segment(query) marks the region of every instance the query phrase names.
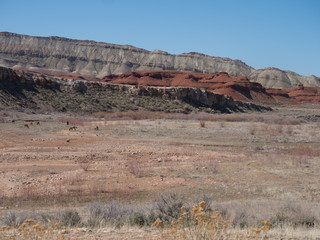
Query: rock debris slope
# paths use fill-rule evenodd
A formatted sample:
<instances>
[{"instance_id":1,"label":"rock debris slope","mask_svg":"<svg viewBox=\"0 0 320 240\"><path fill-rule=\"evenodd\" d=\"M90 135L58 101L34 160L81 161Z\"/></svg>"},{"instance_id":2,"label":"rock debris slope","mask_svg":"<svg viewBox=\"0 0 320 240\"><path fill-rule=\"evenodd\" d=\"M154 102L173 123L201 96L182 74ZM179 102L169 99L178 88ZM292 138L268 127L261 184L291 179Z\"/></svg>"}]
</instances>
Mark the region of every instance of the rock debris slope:
<instances>
[{"instance_id":1,"label":"rock debris slope","mask_svg":"<svg viewBox=\"0 0 320 240\"><path fill-rule=\"evenodd\" d=\"M251 81L260 83L265 87L275 87L280 88L295 87L299 84L304 84L304 86L320 86L320 79L314 76L306 77L287 71L282 71L278 69L264 69L256 70L239 60L234 60L227 58L213 57L197 53L185 53L177 55L173 55L159 50L149 51L131 46L125 45L118 45L91 41L75 40L58 37L36 37L4 32L0 32L0 65L5 67L28 68L37 68L76 74L87 75L99 78L112 74L119 74L134 71L159 70L174 70L214 74L220 72L226 72L231 76L245 76Z\"/></svg>"},{"instance_id":2,"label":"rock debris slope","mask_svg":"<svg viewBox=\"0 0 320 240\"><path fill-rule=\"evenodd\" d=\"M268 110L272 108L257 105L253 103L247 103L239 101L235 101L232 97L221 94L210 92L204 89L189 87L169 87L139 86L116 84L94 81L87 81L61 78L6 68L0 66L0 110L7 109L12 109L21 110L30 109L41 112L56 111L84 112L89 113L98 112L138 110L161 111L176 113L188 113L192 111L221 112L238 112L255 110L259 111Z\"/></svg>"}]
</instances>

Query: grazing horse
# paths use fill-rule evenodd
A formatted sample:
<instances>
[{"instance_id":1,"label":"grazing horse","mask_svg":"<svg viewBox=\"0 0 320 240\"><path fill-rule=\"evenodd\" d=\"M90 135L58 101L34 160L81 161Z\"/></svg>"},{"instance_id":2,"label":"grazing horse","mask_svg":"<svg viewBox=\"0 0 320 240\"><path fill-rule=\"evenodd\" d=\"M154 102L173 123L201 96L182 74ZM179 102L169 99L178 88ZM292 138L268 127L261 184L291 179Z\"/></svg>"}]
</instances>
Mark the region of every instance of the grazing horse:
<instances>
[{"instance_id":1,"label":"grazing horse","mask_svg":"<svg viewBox=\"0 0 320 240\"><path fill-rule=\"evenodd\" d=\"M29 128L29 125L27 124L25 124L24 127Z\"/></svg>"},{"instance_id":2,"label":"grazing horse","mask_svg":"<svg viewBox=\"0 0 320 240\"><path fill-rule=\"evenodd\" d=\"M98 131L99 129L99 127L97 125L94 130Z\"/></svg>"}]
</instances>

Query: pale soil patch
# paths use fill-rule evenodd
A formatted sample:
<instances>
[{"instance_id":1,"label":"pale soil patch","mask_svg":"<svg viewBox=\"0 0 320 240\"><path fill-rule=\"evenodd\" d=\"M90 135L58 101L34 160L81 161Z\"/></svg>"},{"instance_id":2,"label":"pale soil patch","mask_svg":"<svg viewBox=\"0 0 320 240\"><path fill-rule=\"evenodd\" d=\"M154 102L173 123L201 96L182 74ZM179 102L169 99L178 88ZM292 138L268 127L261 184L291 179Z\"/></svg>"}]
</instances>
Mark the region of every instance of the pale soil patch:
<instances>
[{"instance_id":1,"label":"pale soil patch","mask_svg":"<svg viewBox=\"0 0 320 240\"><path fill-rule=\"evenodd\" d=\"M15 196L24 186L25 182L41 191L56 191L54 184L65 191L79 187L74 185L74 178L86 194L91 183L104 185L102 191L110 192L114 190L155 192L170 188L176 188L196 191L202 187L218 193L218 198L249 198L258 196L277 197L282 196L281 187L294 192L299 188L298 193L306 198L311 197L306 187L317 183L319 165L316 154L308 157L307 161L294 160L290 150L298 144L302 144L314 149L318 148L319 135L311 135L319 127L313 123L307 123L300 125L292 125L293 133L288 134L276 132L279 125L274 124L243 122L225 122L222 127L220 122L207 122L205 128L201 128L198 121L156 120L93 122L82 123L76 131L69 131L65 124L51 120L25 130L20 122L14 124L6 123L0 124L2 144L0 152L0 179L3 183L2 195ZM77 162L82 158L93 158L89 171L83 171ZM93 129L97 124L99 131ZM253 134L251 127L255 128ZM221 188L225 189L223 194Z\"/></svg>"},{"instance_id":2,"label":"pale soil patch","mask_svg":"<svg viewBox=\"0 0 320 240\"><path fill-rule=\"evenodd\" d=\"M77 228L71 229L63 235L63 239L84 240L94 240L98 239L111 240L120 240L124 239L137 240L145 240L168 239L172 239L174 238L163 237L161 233L157 230L153 229L147 229L131 228L123 227L122 229L106 228L95 229L81 228ZM274 228L270 230L265 234L261 234L257 236L249 229L228 229L223 237L219 239L247 239L245 240L254 239L280 239L284 240L301 239L318 239L320 235L320 230L313 228L314 229L298 228L287 227L283 228ZM6 240L9 236L13 237L14 236L19 239L17 234L12 232L8 234L10 235L2 236L0 234L0 240ZM47 240L55 239L54 237ZM168 230L164 230L164 234ZM163 234L166 236L171 236L169 235ZM64 232L60 230L59 232ZM182 240L182 238L178 238Z\"/></svg>"},{"instance_id":3,"label":"pale soil patch","mask_svg":"<svg viewBox=\"0 0 320 240\"><path fill-rule=\"evenodd\" d=\"M217 116L217 121L207 121L202 128L198 120L131 120L111 121L87 119L79 121L76 131L69 131L70 127L53 115L40 121L40 125L33 125L26 128L23 121L0 123L0 217L13 210L25 210L73 207L83 208L88 201L109 201L114 199L120 202L150 204L158 194L173 191L183 194L193 199L204 194L212 196L214 200L223 202L231 200L243 202L252 199L319 201L320 197L320 147L320 124L316 121L309 121L292 124L277 123L273 120L255 121L225 121L221 115ZM149 233L142 230L132 233L126 229L112 231L114 239L128 237L135 240L135 234L147 238ZM78 162L87 158L90 162L88 170L84 171ZM292 115L306 116L308 110L297 108ZM266 119L272 119L272 116L260 115ZM93 130L98 125L99 131ZM38 119L42 117L30 115ZM281 111L278 115L286 114ZM108 237L109 232L103 234Z\"/></svg>"}]
</instances>

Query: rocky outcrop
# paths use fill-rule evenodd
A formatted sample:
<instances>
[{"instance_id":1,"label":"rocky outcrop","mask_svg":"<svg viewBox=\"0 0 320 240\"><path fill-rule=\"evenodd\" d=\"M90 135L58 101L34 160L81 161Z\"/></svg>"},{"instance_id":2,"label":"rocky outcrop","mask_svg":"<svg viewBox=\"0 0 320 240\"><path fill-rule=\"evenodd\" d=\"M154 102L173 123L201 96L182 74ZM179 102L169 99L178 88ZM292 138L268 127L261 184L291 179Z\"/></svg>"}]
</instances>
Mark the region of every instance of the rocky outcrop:
<instances>
[{"instance_id":1,"label":"rocky outcrop","mask_svg":"<svg viewBox=\"0 0 320 240\"><path fill-rule=\"evenodd\" d=\"M279 101L284 102L285 102L289 99L291 99L291 104L293 100L297 102L312 103L320 103L320 87L306 87L301 84L297 86L299 87L294 88L278 89L267 89L266 91Z\"/></svg>"},{"instance_id":2,"label":"rocky outcrop","mask_svg":"<svg viewBox=\"0 0 320 240\"><path fill-rule=\"evenodd\" d=\"M251 82L245 77L231 77L227 72L222 72L215 74L192 73L176 71L137 71L116 75L108 75L100 81L119 84L125 84L141 86L150 86L173 87L192 87L206 89L210 92L223 94L231 97L236 100L248 102L253 102L266 104L267 103L276 103L272 96L266 93L266 89L260 84Z\"/></svg>"},{"instance_id":3,"label":"rocky outcrop","mask_svg":"<svg viewBox=\"0 0 320 240\"><path fill-rule=\"evenodd\" d=\"M306 77L287 71L282 71L278 69L266 69L256 70L239 60L234 60L227 58L213 57L197 53L186 53L177 55L173 55L166 52L157 50L153 51L149 51L131 46L125 45L118 45L99 42L75 40L58 37L36 37L4 32L3 31L0 35L0 66L10 67L14 67L22 69L42 69L47 73L54 72L59 75L83 75L100 78L112 74L119 74L132 71L161 70L175 70L202 73L215 74L219 72L226 72L231 76L246 76L250 81L260 83L266 87L275 87L279 88L294 87L301 83L307 86L320 86L320 79L314 76ZM63 72L58 74L57 71Z\"/></svg>"},{"instance_id":4,"label":"rocky outcrop","mask_svg":"<svg viewBox=\"0 0 320 240\"><path fill-rule=\"evenodd\" d=\"M228 73L223 72L216 74L209 74L193 73L174 71L136 71L117 75L110 75L105 77L100 81L117 84L123 84L141 86L167 87L198 88L205 89L209 92L223 94L239 101L250 102L264 104L276 104L280 103L289 104L297 104L298 102L319 103L320 101L320 87L306 87L300 83L297 88L264 88L260 83L251 82L245 77L232 77L228 75Z\"/></svg>"},{"instance_id":5,"label":"rocky outcrop","mask_svg":"<svg viewBox=\"0 0 320 240\"><path fill-rule=\"evenodd\" d=\"M177 55L172 55L162 51L155 51L151 52L146 50L125 45L119 45L90 41L83 41L57 37L35 37L4 32L0 33L0 64L8 67L19 66L28 68L33 67L51 69L56 69L69 72L77 72L84 75L92 75L100 78L112 74L116 74L139 70L176 70L208 73L225 71L234 76L248 75L252 69L244 63L238 60L233 60L226 58L212 57L196 53L188 53Z\"/></svg>"},{"instance_id":6,"label":"rocky outcrop","mask_svg":"<svg viewBox=\"0 0 320 240\"><path fill-rule=\"evenodd\" d=\"M0 109L18 107L36 109L40 106L47 111L83 111L87 112L102 111L129 110L136 110L140 109L160 111L177 112L185 112L207 110L224 112L256 110L260 111L265 110L271 110L271 108L257 105L253 103L245 103L240 101L236 101L231 97L211 92L204 89L191 87L159 87L116 84L94 81L85 81L60 78L16 70L0 67Z\"/></svg>"},{"instance_id":7,"label":"rocky outcrop","mask_svg":"<svg viewBox=\"0 0 320 240\"><path fill-rule=\"evenodd\" d=\"M195 105L202 106L210 108L224 112L240 112L249 110L256 111L271 110L271 108L269 107L262 106L252 103L243 102L239 101L235 101L232 97L221 94L214 93L203 89L198 88L182 87L157 87L135 86L129 85L109 84L108 87L114 90L127 92L131 94L142 96L147 96L161 98L171 100L181 100L189 103Z\"/></svg>"},{"instance_id":8,"label":"rocky outcrop","mask_svg":"<svg viewBox=\"0 0 320 240\"><path fill-rule=\"evenodd\" d=\"M289 71L283 71L279 69L275 68L263 68L265 69L261 69L253 71L248 77L251 81L259 82L260 83L264 86L270 88L289 88L296 87L300 84L303 84L305 86L320 86L320 78L317 77L313 75L308 77L299 75L299 74Z\"/></svg>"}]
</instances>

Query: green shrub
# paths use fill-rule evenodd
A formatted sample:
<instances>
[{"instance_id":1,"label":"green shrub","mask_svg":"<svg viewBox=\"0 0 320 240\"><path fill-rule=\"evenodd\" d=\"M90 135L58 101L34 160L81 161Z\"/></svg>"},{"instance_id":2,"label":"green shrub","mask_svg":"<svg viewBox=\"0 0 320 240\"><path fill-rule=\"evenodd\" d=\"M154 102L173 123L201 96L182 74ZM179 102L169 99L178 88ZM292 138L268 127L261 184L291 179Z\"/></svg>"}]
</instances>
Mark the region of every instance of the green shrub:
<instances>
[{"instance_id":1,"label":"green shrub","mask_svg":"<svg viewBox=\"0 0 320 240\"><path fill-rule=\"evenodd\" d=\"M148 213L150 214L145 214L141 212L135 212L131 215L130 216L128 220L129 225L143 227L143 226L147 226L150 227L154 223L157 218L162 217L159 215L157 215L152 211Z\"/></svg>"},{"instance_id":2,"label":"green shrub","mask_svg":"<svg viewBox=\"0 0 320 240\"><path fill-rule=\"evenodd\" d=\"M22 214L18 214L15 212L10 212L2 219L2 223L5 225L10 226L14 226L21 225L27 217Z\"/></svg>"},{"instance_id":3,"label":"green shrub","mask_svg":"<svg viewBox=\"0 0 320 240\"><path fill-rule=\"evenodd\" d=\"M147 222L147 217L143 214L139 212L136 212L132 214L129 218L129 224L132 225L136 225L140 227L141 227L145 226L148 221Z\"/></svg>"},{"instance_id":4,"label":"green shrub","mask_svg":"<svg viewBox=\"0 0 320 240\"><path fill-rule=\"evenodd\" d=\"M180 218L179 217L181 212L180 209L184 204L183 200L183 196L179 196L175 193L170 193L168 194L160 194L155 204L156 204L155 208L156 212L160 215L158 217L163 221L167 223L169 223L174 219Z\"/></svg>"},{"instance_id":5,"label":"green shrub","mask_svg":"<svg viewBox=\"0 0 320 240\"><path fill-rule=\"evenodd\" d=\"M71 227L80 225L81 223L81 219L78 213L79 212L73 211L66 211L62 216L62 224L63 226L67 226Z\"/></svg>"}]
</instances>

